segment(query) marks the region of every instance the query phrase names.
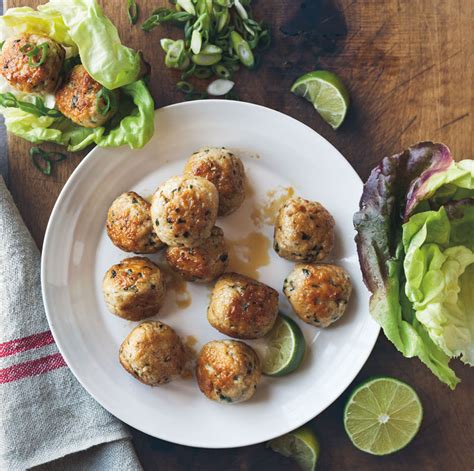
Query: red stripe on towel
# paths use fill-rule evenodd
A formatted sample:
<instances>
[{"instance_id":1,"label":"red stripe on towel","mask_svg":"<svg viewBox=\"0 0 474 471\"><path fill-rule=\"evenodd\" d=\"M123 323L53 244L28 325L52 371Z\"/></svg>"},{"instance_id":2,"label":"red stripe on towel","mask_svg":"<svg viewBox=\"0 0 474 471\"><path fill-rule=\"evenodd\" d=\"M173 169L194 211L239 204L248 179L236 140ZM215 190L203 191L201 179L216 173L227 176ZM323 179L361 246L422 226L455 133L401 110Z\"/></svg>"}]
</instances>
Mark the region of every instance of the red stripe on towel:
<instances>
[{"instance_id":1,"label":"red stripe on towel","mask_svg":"<svg viewBox=\"0 0 474 471\"><path fill-rule=\"evenodd\" d=\"M66 366L66 363L60 353L56 353L45 357L30 361L25 362L2 369L0 369L0 384L12 382L24 378L42 374L52 370Z\"/></svg>"},{"instance_id":2,"label":"red stripe on towel","mask_svg":"<svg viewBox=\"0 0 474 471\"><path fill-rule=\"evenodd\" d=\"M40 333L36 334L26 337L5 342L0 344L0 358L9 356L21 352L45 346L54 343L53 337L50 331Z\"/></svg>"}]
</instances>

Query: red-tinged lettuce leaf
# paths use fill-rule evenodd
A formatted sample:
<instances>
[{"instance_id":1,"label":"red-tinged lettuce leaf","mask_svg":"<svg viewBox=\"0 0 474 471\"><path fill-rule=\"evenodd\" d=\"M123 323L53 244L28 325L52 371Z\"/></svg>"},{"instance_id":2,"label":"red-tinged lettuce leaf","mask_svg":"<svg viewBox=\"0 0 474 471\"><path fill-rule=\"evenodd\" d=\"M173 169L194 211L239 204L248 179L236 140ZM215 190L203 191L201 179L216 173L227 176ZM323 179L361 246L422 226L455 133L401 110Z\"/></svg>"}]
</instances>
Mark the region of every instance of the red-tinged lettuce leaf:
<instances>
[{"instance_id":1,"label":"red-tinged lettuce leaf","mask_svg":"<svg viewBox=\"0 0 474 471\"><path fill-rule=\"evenodd\" d=\"M383 329L386 336L404 356L411 358L417 356L442 381L454 388L459 380L448 365L450 359L429 338L414 317L410 304L404 297L404 291L402 227L407 201L407 195L413 195L426 179L435 174L446 170L452 163L452 158L446 146L423 141L399 154L385 158L372 172L364 186L360 204L360 210L354 215L354 225L357 231L356 241L360 264L365 284L372 293L370 304L371 313Z\"/></svg>"}]
</instances>

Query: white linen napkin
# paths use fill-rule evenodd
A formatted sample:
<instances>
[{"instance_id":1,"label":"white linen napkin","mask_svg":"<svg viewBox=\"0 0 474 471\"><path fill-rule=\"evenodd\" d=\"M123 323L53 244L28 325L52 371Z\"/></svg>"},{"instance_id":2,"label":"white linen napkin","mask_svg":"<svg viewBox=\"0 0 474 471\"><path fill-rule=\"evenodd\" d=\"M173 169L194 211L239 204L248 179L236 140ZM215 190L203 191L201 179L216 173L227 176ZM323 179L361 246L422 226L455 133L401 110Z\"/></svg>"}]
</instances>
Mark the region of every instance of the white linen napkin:
<instances>
[{"instance_id":1,"label":"white linen napkin","mask_svg":"<svg viewBox=\"0 0 474 471\"><path fill-rule=\"evenodd\" d=\"M80 385L69 370L55 344L46 319L41 295L40 278L40 254L21 218L0 175L0 470L16 471L38 466L42 470L106 470L137 471L142 469L131 443L130 437L124 425L97 404Z\"/></svg>"}]
</instances>

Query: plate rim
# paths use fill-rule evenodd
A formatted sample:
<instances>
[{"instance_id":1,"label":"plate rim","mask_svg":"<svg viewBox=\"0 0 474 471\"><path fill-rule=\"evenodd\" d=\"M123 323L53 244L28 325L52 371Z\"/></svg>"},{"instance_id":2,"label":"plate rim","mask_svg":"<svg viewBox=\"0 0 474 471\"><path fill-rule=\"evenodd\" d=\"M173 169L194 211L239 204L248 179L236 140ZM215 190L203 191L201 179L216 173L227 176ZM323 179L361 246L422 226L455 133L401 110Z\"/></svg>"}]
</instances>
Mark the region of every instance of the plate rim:
<instances>
[{"instance_id":1,"label":"plate rim","mask_svg":"<svg viewBox=\"0 0 474 471\"><path fill-rule=\"evenodd\" d=\"M62 341L57 333L50 312L46 286L46 260L47 254L50 250L49 245L55 217L60 210L69 188L74 186L82 170L101 148L96 145L83 159L72 172L61 191L55 203L47 224L41 252L41 290L44 307L49 326L57 347L74 377L91 397L110 414L125 424L153 437L170 442L170 440L150 432L144 425L131 424L122 418L120 413L114 412L95 396L83 382L69 360L62 345ZM206 105L255 108L279 115L294 122L315 134L335 150L340 156L345 164L361 183L363 182L351 164L334 145L312 128L304 123L282 112L257 104L248 102L216 99L207 99L176 103L155 109L155 120L158 113L172 109L184 107L195 107ZM380 326L374 322L373 337L365 354L361 356L362 360L360 367L349 380L345 381L345 385L338 396L326 403L317 413L302 421L298 421L297 428L318 416L341 397L365 365L374 348L380 332ZM276 436L271 434L267 437L257 442L251 440L235 445L226 446L219 444L211 446L194 443L185 440L179 441L175 440L171 442L180 445L208 449L228 449L249 446L270 440Z\"/></svg>"}]
</instances>

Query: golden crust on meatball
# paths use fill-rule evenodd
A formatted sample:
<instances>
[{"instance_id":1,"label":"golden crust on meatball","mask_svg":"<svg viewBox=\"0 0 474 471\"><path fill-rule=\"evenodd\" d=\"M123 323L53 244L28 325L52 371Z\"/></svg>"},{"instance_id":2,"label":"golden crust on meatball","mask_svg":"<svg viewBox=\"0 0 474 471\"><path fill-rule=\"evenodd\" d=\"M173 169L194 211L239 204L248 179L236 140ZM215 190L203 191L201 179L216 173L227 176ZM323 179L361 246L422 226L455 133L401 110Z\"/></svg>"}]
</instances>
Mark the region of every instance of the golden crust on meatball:
<instances>
[{"instance_id":1,"label":"golden crust on meatball","mask_svg":"<svg viewBox=\"0 0 474 471\"><path fill-rule=\"evenodd\" d=\"M240 274L232 273L226 273L219 278L213 290L207 314L208 320L211 325L222 333L234 338L245 339L253 339L262 337L268 333L273 326L278 314L278 294L276 290L260 282Z\"/></svg>"},{"instance_id":2,"label":"golden crust on meatball","mask_svg":"<svg viewBox=\"0 0 474 471\"><path fill-rule=\"evenodd\" d=\"M169 246L195 247L201 244L210 236L217 217L218 203L218 194L215 186L206 179L199 177L172 177L159 187L152 198L151 213L154 228L159 238Z\"/></svg>"},{"instance_id":3,"label":"golden crust on meatball","mask_svg":"<svg viewBox=\"0 0 474 471\"><path fill-rule=\"evenodd\" d=\"M303 199L299 197L294 197L285 202L278 214L274 232L274 250L282 257L292 261L320 261L327 257L334 245L334 230L335 222L332 216L320 203Z\"/></svg>"},{"instance_id":4,"label":"golden crust on meatball","mask_svg":"<svg viewBox=\"0 0 474 471\"><path fill-rule=\"evenodd\" d=\"M127 192L122 194L114 200L108 211L107 220L107 233L114 245L127 252L132 252L140 254L146 254L155 253L164 247L164 244L160 241L153 228L150 212L150 203L134 192Z\"/></svg>"},{"instance_id":5,"label":"golden crust on meatball","mask_svg":"<svg viewBox=\"0 0 474 471\"><path fill-rule=\"evenodd\" d=\"M224 216L230 214L239 208L245 198L245 171L241 159L225 148L221 148L205 147L194 153L188 160L184 169L184 174L189 176L191 175L203 177L212 182L216 187L219 194L219 205L218 216Z\"/></svg>"},{"instance_id":6,"label":"golden crust on meatball","mask_svg":"<svg viewBox=\"0 0 474 471\"><path fill-rule=\"evenodd\" d=\"M159 267L150 260L144 257L132 257L123 260L118 264L112 266L105 274L102 285L105 303L110 311L118 316L128 320L137 321L150 317L158 313L163 304L166 291L165 279Z\"/></svg>"},{"instance_id":7,"label":"golden crust on meatball","mask_svg":"<svg viewBox=\"0 0 474 471\"><path fill-rule=\"evenodd\" d=\"M327 264L297 264L294 269L285 280L283 290L296 314L307 323L319 327L326 327L338 320L344 314L352 292L352 286L349 276L345 270L339 266Z\"/></svg>"},{"instance_id":8,"label":"golden crust on meatball","mask_svg":"<svg viewBox=\"0 0 474 471\"><path fill-rule=\"evenodd\" d=\"M147 321L134 328L121 344L119 352L119 359L122 366L132 375L144 384L155 386L167 383L182 372L186 362L186 353L180 338L172 328L160 321Z\"/></svg>"},{"instance_id":9,"label":"golden crust on meatball","mask_svg":"<svg viewBox=\"0 0 474 471\"><path fill-rule=\"evenodd\" d=\"M204 345L199 355L196 368L196 377L200 390L210 399L222 403L236 403L245 401L251 398L254 394L261 377L261 368L259 358L253 349L243 342L230 340L208 342Z\"/></svg>"},{"instance_id":10,"label":"golden crust on meatball","mask_svg":"<svg viewBox=\"0 0 474 471\"><path fill-rule=\"evenodd\" d=\"M102 126L114 115L117 110L118 92L115 90L107 90L99 83L92 78L81 64L74 67L56 92L55 96L57 109L65 116L78 125L88 128L94 128Z\"/></svg>"},{"instance_id":11,"label":"golden crust on meatball","mask_svg":"<svg viewBox=\"0 0 474 471\"><path fill-rule=\"evenodd\" d=\"M0 57L0 72L4 78L8 81L11 86L25 93L52 93L56 89L60 77L60 73L65 56L65 50L59 43L48 37L35 34L23 34L16 37L11 37L6 40L3 45Z\"/></svg>"},{"instance_id":12,"label":"golden crust on meatball","mask_svg":"<svg viewBox=\"0 0 474 471\"><path fill-rule=\"evenodd\" d=\"M221 228L214 226L211 233L211 236L200 245L194 248L178 247L168 247L166 250L166 259L171 268L187 281L209 282L224 273L228 265L228 250L224 238L224 234Z\"/></svg>"}]
</instances>

